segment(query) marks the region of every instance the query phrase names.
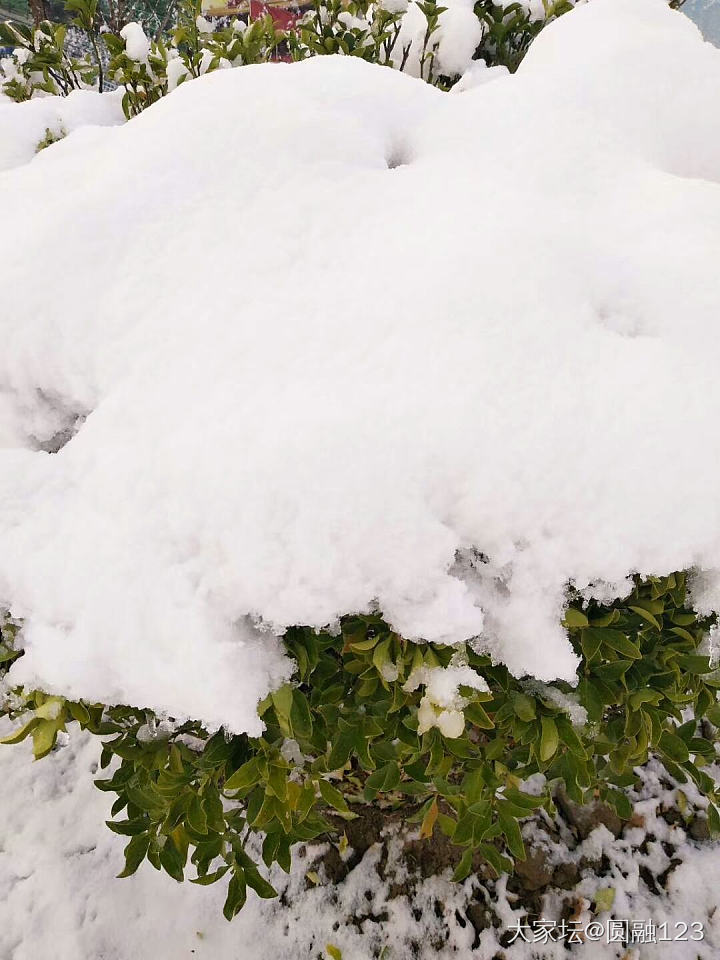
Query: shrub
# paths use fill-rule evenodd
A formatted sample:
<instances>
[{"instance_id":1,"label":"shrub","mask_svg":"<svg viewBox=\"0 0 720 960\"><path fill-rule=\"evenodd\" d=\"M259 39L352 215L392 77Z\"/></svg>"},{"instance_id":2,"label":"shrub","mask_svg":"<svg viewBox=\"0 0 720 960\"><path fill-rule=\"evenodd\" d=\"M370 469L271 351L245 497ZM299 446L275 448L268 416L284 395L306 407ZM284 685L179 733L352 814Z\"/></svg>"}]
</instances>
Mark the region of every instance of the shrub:
<instances>
[{"instance_id":1,"label":"shrub","mask_svg":"<svg viewBox=\"0 0 720 960\"><path fill-rule=\"evenodd\" d=\"M54 131L47 127L46 128L45 133L42 139L38 143L36 149L36 153L40 152L44 149L61 140L67 135L66 131L61 127L58 131Z\"/></svg>"},{"instance_id":2,"label":"shrub","mask_svg":"<svg viewBox=\"0 0 720 960\"><path fill-rule=\"evenodd\" d=\"M36 93L65 96L76 90L95 86L100 76L99 68L88 56L76 57L70 54L66 47L67 25L42 21L34 30L24 25L0 21L0 43L16 48L11 58L5 58L0 65L0 90L16 102L22 102L31 98Z\"/></svg>"},{"instance_id":3,"label":"shrub","mask_svg":"<svg viewBox=\"0 0 720 960\"><path fill-rule=\"evenodd\" d=\"M580 661L577 686L516 677L468 644L461 649L407 642L378 615L345 616L337 634L300 627L288 629L283 642L296 664L295 677L258 706L266 728L261 738L206 731L200 723L157 718L151 711L68 700L16 690L5 711L26 721L5 743L16 743L31 735L36 758L51 752L59 734L72 722L102 738L101 767L117 762L109 779L95 781L100 789L116 793L109 829L129 838L121 877L130 876L144 860L182 881L189 860L196 872L193 882L206 885L230 876L224 915L230 920L244 904L248 885L262 898L276 895L262 870L276 862L288 872L293 843L321 838L341 839L342 823L371 806L387 812L401 807L425 839L438 830L463 852L453 879L463 880L479 856L498 874L512 870L514 860L525 857L520 823L540 806L552 813L554 791L561 785L575 803L600 798L627 820L632 812L624 790L639 780L635 771L655 755L678 784L691 780L706 799L709 832L720 833L717 786L704 767L716 758L720 676L705 651L714 618L699 616L688 604L685 573L659 578L637 579L629 596L606 605L571 594L564 622ZM7 620L0 649L0 671L23 653L16 643L17 625ZM545 778L539 794L524 789L526 778L539 773ZM251 837L262 836L262 864L252 856Z\"/></svg>"},{"instance_id":4,"label":"shrub","mask_svg":"<svg viewBox=\"0 0 720 960\"><path fill-rule=\"evenodd\" d=\"M237 17L211 22L201 16L201 0L184 0L178 5L175 26L148 40L141 31L142 56L128 46L128 37L143 30L139 24L129 24L115 33L108 29L97 0L65 0L66 9L74 15L70 23L87 41L88 53L80 57L71 55L67 41L67 25L43 21L35 30L8 23L0 25L0 42L16 48L14 55L0 70L0 89L17 102L41 93L65 96L79 88L106 89L108 81L124 88L123 107L128 118L136 115L189 77L196 77L219 68L264 62L278 56L281 49L294 61L325 54L350 55L393 68L410 71L432 84L448 90L459 78L460 73L447 74L438 67L438 52L442 34L442 15L447 10L435 0L409 0L426 26L419 39L403 39L402 29L409 3L395 2L385 5L364 0L315 0L313 7L289 33L277 30L270 15L247 22ZM546 0L543 18L533 17L524 3L497 4L486 0L477 0L475 14L482 25L474 58L515 70L535 36L551 21L571 9L574 0ZM106 48L111 57L106 71Z\"/></svg>"},{"instance_id":5,"label":"shrub","mask_svg":"<svg viewBox=\"0 0 720 960\"><path fill-rule=\"evenodd\" d=\"M276 29L271 16L267 15L248 24L237 18L227 25L215 29L201 17L193 15L195 11L194 5L187 6L181 11L177 25L165 43L162 39L148 41L148 53L146 59L139 59L129 54L125 37L107 33L102 36L111 56L109 71L111 79L124 89L123 110L129 119L189 78L195 78L219 68L269 61L285 36Z\"/></svg>"},{"instance_id":6,"label":"shrub","mask_svg":"<svg viewBox=\"0 0 720 960\"><path fill-rule=\"evenodd\" d=\"M489 65L502 65L512 71L516 70L536 36L550 22L573 8L575 0L543 0L545 14L543 18L534 19L524 4L515 2L508 5L500 5L489 0L480 0L475 5L476 13L484 23L486 29L482 49L482 57Z\"/></svg>"}]
</instances>

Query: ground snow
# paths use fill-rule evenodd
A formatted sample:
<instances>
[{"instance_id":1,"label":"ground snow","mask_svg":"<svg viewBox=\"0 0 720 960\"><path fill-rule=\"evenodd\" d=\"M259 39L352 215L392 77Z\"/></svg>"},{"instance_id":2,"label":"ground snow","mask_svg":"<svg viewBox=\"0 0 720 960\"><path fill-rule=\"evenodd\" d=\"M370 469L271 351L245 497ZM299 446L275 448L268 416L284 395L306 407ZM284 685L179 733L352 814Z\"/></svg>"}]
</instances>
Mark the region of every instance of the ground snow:
<instances>
[{"instance_id":1,"label":"ground snow","mask_svg":"<svg viewBox=\"0 0 720 960\"><path fill-rule=\"evenodd\" d=\"M376 603L405 636L451 642L473 636L514 671L548 679L574 676L575 658L559 622L566 582L620 592L630 571L661 573L694 565L720 570L720 390L718 386L720 291L720 54L661 0L592 0L544 30L518 72L452 96L391 70L335 57L222 71L188 84L118 129L84 128L0 179L6 228L0 239L3 291L0 421L0 599L25 621L26 654L11 670L12 680L109 702L124 701L257 732L256 700L290 672L273 635L290 623L323 624ZM711 572L702 595L720 608L720 586Z\"/></svg>"},{"instance_id":2,"label":"ground snow","mask_svg":"<svg viewBox=\"0 0 720 960\"><path fill-rule=\"evenodd\" d=\"M96 772L100 745L88 734L73 733L69 743L38 763L31 763L31 744L0 748L0 808L4 812L0 850L0 956L5 960L29 960L49 956L59 960L288 960L327 957L327 943L340 947L344 960L367 960L385 948L388 960L451 960L472 955L484 960L501 955L509 960L560 960L568 956L589 960L716 960L720 946L720 911L716 910L720 865L717 844L696 845L679 826L669 826L657 813L659 806L675 798L646 772L648 786L635 805L645 824L616 839L601 825L571 853L563 843L549 844L551 855L581 863L581 878L574 891L549 889L543 898L543 917L559 920L564 897L575 897L583 925L594 916L589 907L598 889L615 889L614 909L600 918L668 922L671 937L677 921L704 923L704 941L649 944L630 950L618 944L585 942L569 954L562 942L543 946L519 941L501 952L498 938L524 920L526 910L506 888L506 878L485 893L502 922L499 928L486 927L476 951L471 951L474 931L463 917L470 902L483 900L482 887L473 876L461 885L451 884L448 874L414 882L411 899L396 893L403 889L402 860L397 874L378 875L379 845L372 846L343 883L314 886L306 877L307 870L324 871L313 859L324 851L321 845L304 853L302 844L297 846L289 880L276 867L271 878L286 900L262 902L250 891L246 906L230 925L221 914L227 884L223 881L209 887L176 883L144 862L130 879L114 880L124 865L122 850L127 840L102 827L115 795L98 791L91 783ZM651 892L642 878L643 866L657 874L669 866L661 842L671 840L677 869L669 874L666 891ZM528 842L549 842L533 820L523 828Z\"/></svg>"}]
</instances>

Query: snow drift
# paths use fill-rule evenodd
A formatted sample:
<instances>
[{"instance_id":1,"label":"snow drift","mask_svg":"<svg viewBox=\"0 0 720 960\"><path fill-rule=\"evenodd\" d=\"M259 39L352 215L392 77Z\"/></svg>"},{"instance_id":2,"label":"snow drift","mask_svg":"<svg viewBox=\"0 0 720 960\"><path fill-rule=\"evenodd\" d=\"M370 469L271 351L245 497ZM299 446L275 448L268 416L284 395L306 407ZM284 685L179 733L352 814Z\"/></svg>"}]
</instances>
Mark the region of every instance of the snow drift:
<instances>
[{"instance_id":1,"label":"snow drift","mask_svg":"<svg viewBox=\"0 0 720 960\"><path fill-rule=\"evenodd\" d=\"M544 30L517 73L450 96L394 71L343 57L221 71L187 84L123 127L82 129L0 178L6 228L0 238L3 299L0 369L0 600L25 620L26 653L9 674L13 681L110 702L124 701L257 732L256 700L291 671L275 637L289 623L321 625L376 604L403 635L451 643L470 637L519 674L572 678L576 663L560 622L566 583L612 594L632 571L655 574L693 566L704 571L703 603L720 608L720 389L718 385L720 294L720 52L703 42L695 26L659 0L593 0Z\"/></svg>"},{"instance_id":2,"label":"snow drift","mask_svg":"<svg viewBox=\"0 0 720 960\"><path fill-rule=\"evenodd\" d=\"M125 121L120 96L115 93L103 95L84 90L71 93L68 97L44 96L16 104L0 93L0 171L28 162L35 155L38 145L48 131L56 138L62 137L85 125L116 125Z\"/></svg>"}]
</instances>

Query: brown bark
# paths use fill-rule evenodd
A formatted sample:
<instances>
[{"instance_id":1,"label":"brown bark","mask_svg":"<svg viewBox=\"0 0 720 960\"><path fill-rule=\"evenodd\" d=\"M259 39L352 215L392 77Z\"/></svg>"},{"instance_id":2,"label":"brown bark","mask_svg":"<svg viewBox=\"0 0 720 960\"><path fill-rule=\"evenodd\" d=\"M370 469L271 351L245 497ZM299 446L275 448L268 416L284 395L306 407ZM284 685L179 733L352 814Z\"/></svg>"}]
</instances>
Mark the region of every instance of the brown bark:
<instances>
[{"instance_id":1,"label":"brown bark","mask_svg":"<svg viewBox=\"0 0 720 960\"><path fill-rule=\"evenodd\" d=\"M39 24L42 20L46 19L46 13L44 0L29 0L30 11L35 25Z\"/></svg>"}]
</instances>

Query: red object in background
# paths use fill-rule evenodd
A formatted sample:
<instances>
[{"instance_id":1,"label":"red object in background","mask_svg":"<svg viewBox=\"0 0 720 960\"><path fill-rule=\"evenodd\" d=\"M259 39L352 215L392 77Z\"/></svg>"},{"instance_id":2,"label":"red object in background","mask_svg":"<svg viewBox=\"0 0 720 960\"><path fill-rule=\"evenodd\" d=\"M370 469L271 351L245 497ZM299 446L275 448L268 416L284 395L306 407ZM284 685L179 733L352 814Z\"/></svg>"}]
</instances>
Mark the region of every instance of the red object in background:
<instances>
[{"instance_id":1,"label":"red object in background","mask_svg":"<svg viewBox=\"0 0 720 960\"><path fill-rule=\"evenodd\" d=\"M250 0L249 5L249 11L251 19L257 19L262 17L269 13L272 17L277 27L282 30L288 30L293 28L304 12L300 5L296 6L281 6L264 2L261 0Z\"/></svg>"}]
</instances>

